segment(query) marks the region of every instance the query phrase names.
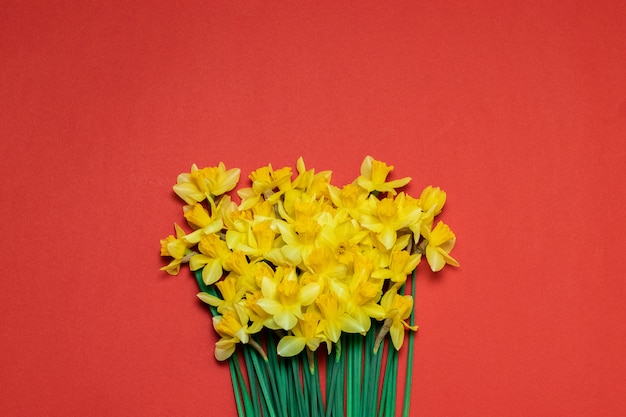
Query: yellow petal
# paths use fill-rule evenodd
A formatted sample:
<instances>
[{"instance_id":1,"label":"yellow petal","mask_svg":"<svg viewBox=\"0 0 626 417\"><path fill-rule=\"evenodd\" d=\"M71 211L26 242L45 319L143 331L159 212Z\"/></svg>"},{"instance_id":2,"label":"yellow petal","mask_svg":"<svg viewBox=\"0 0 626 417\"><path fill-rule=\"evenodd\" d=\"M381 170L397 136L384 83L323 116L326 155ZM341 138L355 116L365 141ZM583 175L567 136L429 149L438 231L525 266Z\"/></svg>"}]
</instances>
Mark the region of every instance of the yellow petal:
<instances>
[{"instance_id":1,"label":"yellow petal","mask_svg":"<svg viewBox=\"0 0 626 417\"><path fill-rule=\"evenodd\" d=\"M276 315L282 312L283 308L282 304L277 301L273 299L266 298L262 298L257 301L257 305L262 309L268 314L272 315Z\"/></svg>"},{"instance_id":2,"label":"yellow petal","mask_svg":"<svg viewBox=\"0 0 626 417\"><path fill-rule=\"evenodd\" d=\"M222 266L220 260L216 259L211 259L205 266L202 273L203 282L207 285L211 285L218 281L222 277L223 273Z\"/></svg>"},{"instance_id":3,"label":"yellow petal","mask_svg":"<svg viewBox=\"0 0 626 417\"><path fill-rule=\"evenodd\" d=\"M391 327L389 332L394 346L396 350L400 349L403 343L404 337L404 327L399 323L394 323Z\"/></svg>"},{"instance_id":4,"label":"yellow petal","mask_svg":"<svg viewBox=\"0 0 626 417\"><path fill-rule=\"evenodd\" d=\"M291 357L296 355L303 351L306 344L305 338L301 337L291 336L284 336L279 342L277 348L277 352L280 356L285 357Z\"/></svg>"},{"instance_id":5,"label":"yellow petal","mask_svg":"<svg viewBox=\"0 0 626 417\"><path fill-rule=\"evenodd\" d=\"M302 305L305 306L312 304L318 296L320 292L320 285L315 282L311 282L301 288L299 300Z\"/></svg>"},{"instance_id":6,"label":"yellow petal","mask_svg":"<svg viewBox=\"0 0 626 417\"><path fill-rule=\"evenodd\" d=\"M204 267L212 258L202 254L196 254L191 257L189 261L189 266L191 271L195 271L200 269Z\"/></svg>"},{"instance_id":7,"label":"yellow petal","mask_svg":"<svg viewBox=\"0 0 626 417\"><path fill-rule=\"evenodd\" d=\"M357 320L350 316L344 313L339 319L341 326L341 330L348 333L360 333L366 330ZM335 342L337 340L332 340Z\"/></svg>"},{"instance_id":8,"label":"yellow petal","mask_svg":"<svg viewBox=\"0 0 626 417\"><path fill-rule=\"evenodd\" d=\"M192 204L203 201L206 197L204 193L199 191L193 184L189 183L181 183L173 186L173 189L176 194L188 204Z\"/></svg>"},{"instance_id":9,"label":"yellow petal","mask_svg":"<svg viewBox=\"0 0 626 417\"><path fill-rule=\"evenodd\" d=\"M380 241L387 250L391 249L396 241L397 235L395 230L386 227L383 230L378 236L379 241Z\"/></svg>"},{"instance_id":10,"label":"yellow petal","mask_svg":"<svg viewBox=\"0 0 626 417\"><path fill-rule=\"evenodd\" d=\"M220 299L219 298L212 295L204 292L197 293L197 297L205 303L210 305L216 307L221 304L224 301Z\"/></svg>"},{"instance_id":11,"label":"yellow petal","mask_svg":"<svg viewBox=\"0 0 626 417\"><path fill-rule=\"evenodd\" d=\"M360 169L360 175L367 178L371 178L372 172L372 165L373 157L369 156L366 156L362 162Z\"/></svg>"},{"instance_id":12,"label":"yellow petal","mask_svg":"<svg viewBox=\"0 0 626 417\"><path fill-rule=\"evenodd\" d=\"M437 272L442 269L446 262L439 249L435 247L427 246L426 249L426 255L428 263L430 267L433 272Z\"/></svg>"},{"instance_id":13,"label":"yellow petal","mask_svg":"<svg viewBox=\"0 0 626 417\"><path fill-rule=\"evenodd\" d=\"M274 316L274 320L278 326L279 326L284 330L289 330L293 329L296 325L298 321L297 317L293 314L289 312L282 311L275 315Z\"/></svg>"},{"instance_id":14,"label":"yellow petal","mask_svg":"<svg viewBox=\"0 0 626 417\"><path fill-rule=\"evenodd\" d=\"M214 353L217 360L222 361L226 360L231 357L235 350L236 345L233 341L229 340L221 340L216 343L216 345Z\"/></svg>"}]
</instances>

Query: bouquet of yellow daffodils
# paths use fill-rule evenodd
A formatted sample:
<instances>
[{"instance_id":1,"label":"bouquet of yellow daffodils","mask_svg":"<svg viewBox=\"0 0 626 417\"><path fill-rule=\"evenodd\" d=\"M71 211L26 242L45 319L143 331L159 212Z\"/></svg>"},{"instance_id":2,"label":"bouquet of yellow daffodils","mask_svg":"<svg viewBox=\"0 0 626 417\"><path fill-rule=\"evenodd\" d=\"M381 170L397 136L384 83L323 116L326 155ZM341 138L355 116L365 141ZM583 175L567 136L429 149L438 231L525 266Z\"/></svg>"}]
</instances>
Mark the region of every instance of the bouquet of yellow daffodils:
<instances>
[{"instance_id":1,"label":"bouquet of yellow daffodils","mask_svg":"<svg viewBox=\"0 0 626 417\"><path fill-rule=\"evenodd\" d=\"M226 169L224 164L200 169L194 164L189 172L180 174L172 190L185 202L183 209L189 232L175 223L175 234L161 240L161 255L171 260L162 269L175 276L185 263L195 275L200 291L197 297L209 306L218 340L215 346L215 358L229 361L238 414L244 416L294 417L395 416L399 395L403 386L402 414L408 415L411 383L414 321L412 295L415 291L415 272L423 254L432 271L440 271L446 264L459 266L450 255L456 237L446 224L433 221L445 205L446 195L439 187L427 186L417 199L399 191L411 178L387 180L393 167L368 156L362 162L359 176L352 182L340 188L331 183L332 172L307 169L302 158L297 161L295 179L291 167L275 169L269 164L249 174L249 188L238 188L240 169ZM405 332L409 333L406 379L398 382L399 352L405 341Z\"/></svg>"}]
</instances>

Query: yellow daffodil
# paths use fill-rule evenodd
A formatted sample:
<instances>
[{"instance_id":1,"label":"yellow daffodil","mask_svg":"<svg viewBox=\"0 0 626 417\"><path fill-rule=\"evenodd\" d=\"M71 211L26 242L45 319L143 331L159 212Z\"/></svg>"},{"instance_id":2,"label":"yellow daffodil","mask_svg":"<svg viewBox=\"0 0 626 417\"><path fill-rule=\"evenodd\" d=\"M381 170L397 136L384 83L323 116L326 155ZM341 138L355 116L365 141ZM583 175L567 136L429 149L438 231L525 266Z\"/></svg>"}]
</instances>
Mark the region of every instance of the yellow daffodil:
<instances>
[{"instance_id":1,"label":"yellow daffodil","mask_svg":"<svg viewBox=\"0 0 626 417\"><path fill-rule=\"evenodd\" d=\"M170 235L160 241L161 245L161 256L165 256L174 258L168 264L160 269L171 275L177 275L179 272L181 263L182 263L188 251L190 244L185 239L185 232L179 225L175 224L175 230L176 236Z\"/></svg>"},{"instance_id":2,"label":"yellow daffodil","mask_svg":"<svg viewBox=\"0 0 626 417\"><path fill-rule=\"evenodd\" d=\"M421 211L418 207L404 204L404 194L399 194L396 199L389 197L379 200L372 196L369 200L371 208L371 215L365 215L361 217L361 222L362 226L377 234L377 238L387 250L391 249L395 244L397 237L397 231L410 225L420 219Z\"/></svg>"},{"instance_id":3,"label":"yellow daffodil","mask_svg":"<svg viewBox=\"0 0 626 417\"><path fill-rule=\"evenodd\" d=\"M252 182L252 187L241 189L237 192L241 199L240 209L244 210L249 209L259 202L263 197L277 199L285 191L291 187L291 177L292 175L291 168L285 167L275 171L270 163L270 165L258 169L250 174L249 178Z\"/></svg>"},{"instance_id":4,"label":"yellow daffodil","mask_svg":"<svg viewBox=\"0 0 626 417\"><path fill-rule=\"evenodd\" d=\"M235 250L230 253L226 258L224 262L224 270L230 271L229 275L234 275L238 280L238 284L243 287L248 291L253 291L259 288L258 281L259 274L266 276L268 272L267 271L272 269L268 265L258 259L249 260L243 252Z\"/></svg>"},{"instance_id":5,"label":"yellow daffodil","mask_svg":"<svg viewBox=\"0 0 626 417\"><path fill-rule=\"evenodd\" d=\"M264 327L274 330L280 329L273 320L273 316L262 309L258 302L263 296L261 290L247 292L245 296L244 307L245 308L250 320L248 332L251 334L259 333Z\"/></svg>"},{"instance_id":6,"label":"yellow daffodil","mask_svg":"<svg viewBox=\"0 0 626 417\"><path fill-rule=\"evenodd\" d=\"M277 351L280 356L285 357L295 356L307 348L311 351L315 351L319 346L321 341L318 330L320 319L320 315L310 312L305 312L302 316L291 330L291 334L282 337L277 346Z\"/></svg>"},{"instance_id":7,"label":"yellow daffodil","mask_svg":"<svg viewBox=\"0 0 626 417\"><path fill-rule=\"evenodd\" d=\"M381 297L383 280L370 280L369 278L374 267L374 263L367 257L359 254L355 259L354 268L354 274L343 282L335 281L330 281L330 290L337 295L339 304L345 306L346 311L351 317L355 319L359 326L364 329L362 333L369 331L372 319L380 320L384 318L385 312L378 303Z\"/></svg>"},{"instance_id":8,"label":"yellow daffodil","mask_svg":"<svg viewBox=\"0 0 626 417\"><path fill-rule=\"evenodd\" d=\"M235 304L240 304L246 292L245 288L239 286L236 278L232 276L228 276L223 280L216 283L216 285L222 297L220 298L205 292L201 292L197 294L198 298L207 304L217 308L217 310L220 314L224 314L228 310L236 309Z\"/></svg>"},{"instance_id":9,"label":"yellow daffodil","mask_svg":"<svg viewBox=\"0 0 626 417\"><path fill-rule=\"evenodd\" d=\"M338 295L332 291L328 291L319 295L315 303L315 305L319 311L321 317L319 329L323 334L328 343L328 348L330 352L330 343L337 343L340 337L342 332L351 333L361 333L366 331L364 327L354 318L347 313L347 306L344 298L340 300Z\"/></svg>"},{"instance_id":10,"label":"yellow daffodil","mask_svg":"<svg viewBox=\"0 0 626 417\"><path fill-rule=\"evenodd\" d=\"M361 228L357 221L349 218L346 213L337 212L335 216L329 217L322 227L319 234L319 242L333 251L336 260L345 265L351 265L359 249L359 243L368 236L369 231Z\"/></svg>"},{"instance_id":11,"label":"yellow daffodil","mask_svg":"<svg viewBox=\"0 0 626 417\"><path fill-rule=\"evenodd\" d=\"M282 200L278 201L276 208L282 219L288 223L293 224L296 220L311 219L316 219L324 211L324 205L322 200L318 200L315 195L304 193L300 190L294 189L290 189L285 192Z\"/></svg>"},{"instance_id":12,"label":"yellow daffodil","mask_svg":"<svg viewBox=\"0 0 626 417\"><path fill-rule=\"evenodd\" d=\"M392 282L401 284L405 282L407 278L415 269L419 263L421 258L421 254L411 254L406 250L394 250L391 251L389 264L387 268L377 270L372 273L372 277L377 278L390 279Z\"/></svg>"},{"instance_id":13,"label":"yellow daffodil","mask_svg":"<svg viewBox=\"0 0 626 417\"><path fill-rule=\"evenodd\" d=\"M406 321L410 316L413 306L413 298L409 295L399 295L394 287L383 295L380 305L384 309L386 322L385 323L383 332L388 331L391 337L394 346L398 351L403 344L405 328L417 331L417 326L410 326Z\"/></svg>"},{"instance_id":14,"label":"yellow daffodil","mask_svg":"<svg viewBox=\"0 0 626 417\"><path fill-rule=\"evenodd\" d=\"M248 343L249 337L247 329L248 320L248 316L243 308L236 308L231 310L227 310L222 316L215 316L213 319L213 324L216 331L222 338L216 343L215 356L218 360L222 361L228 359L235 351L236 344L241 343Z\"/></svg>"},{"instance_id":15,"label":"yellow daffodil","mask_svg":"<svg viewBox=\"0 0 626 417\"><path fill-rule=\"evenodd\" d=\"M331 180L332 172L327 170L315 174L315 170L306 170L303 158L301 156L298 160L296 165L298 173L298 177L293 182L292 187L314 196L318 199L322 197L328 198L328 186Z\"/></svg>"},{"instance_id":16,"label":"yellow daffodil","mask_svg":"<svg viewBox=\"0 0 626 417\"><path fill-rule=\"evenodd\" d=\"M296 273L294 268L283 268L277 267L275 280L267 277L263 278L261 290L262 290L263 297L256 302L263 310L272 315L275 322L279 327L285 330L291 330L297 323L298 319L302 319L302 307L307 306L313 303L319 294L320 290L319 284L314 282L309 283L303 286L299 285Z\"/></svg>"},{"instance_id":17,"label":"yellow daffodil","mask_svg":"<svg viewBox=\"0 0 626 417\"><path fill-rule=\"evenodd\" d=\"M184 215L191 227L195 230L184 238L190 243L193 244L199 243L203 236L219 232L224 226L223 221L225 210L231 205L230 197L221 198L217 206L213 200L209 200L210 212L198 203L191 205L187 205L183 207Z\"/></svg>"},{"instance_id":18,"label":"yellow daffodil","mask_svg":"<svg viewBox=\"0 0 626 417\"><path fill-rule=\"evenodd\" d=\"M422 217L423 224L427 227L431 229L434 217L441 213L446 201L446 193L438 187L427 186L422 192L418 201L423 210Z\"/></svg>"},{"instance_id":19,"label":"yellow daffodil","mask_svg":"<svg viewBox=\"0 0 626 417\"><path fill-rule=\"evenodd\" d=\"M216 234L203 235L198 244L199 254L193 255L190 259L190 268L193 272L202 268L202 278L205 285L210 285L218 281L223 275L223 270L225 261L232 254L228 248L225 241L221 240Z\"/></svg>"},{"instance_id":20,"label":"yellow daffodil","mask_svg":"<svg viewBox=\"0 0 626 417\"><path fill-rule=\"evenodd\" d=\"M396 189L404 186L410 182L411 178L407 177L391 181L386 181L388 174L395 168L385 163L377 160L368 155L363 161L361 167L361 174L357 180L357 184L369 192L387 192L393 195L396 195Z\"/></svg>"},{"instance_id":21,"label":"yellow daffodil","mask_svg":"<svg viewBox=\"0 0 626 417\"><path fill-rule=\"evenodd\" d=\"M454 266L459 266L459 263L449 255L450 251L454 248L456 240L455 234L450 230L449 226L440 221L432 231L431 231L424 227L422 229L422 234L428 243L425 250L427 260L433 272L436 272L442 269L445 264L448 264Z\"/></svg>"},{"instance_id":22,"label":"yellow daffodil","mask_svg":"<svg viewBox=\"0 0 626 417\"><path fill-rule=\"evenodd\" d=\"M347 270L346 265L339 262L335 257L331 249L327 247L314 247L303 260L303 269L312 274L327 278L340 280L344 278Z\"/></svg>"},{"instance_id":23,"label":"yellow daffodil","mask_svg":"<svg viewBox=\"0 0 626 417\"><path fill-rule=\"evenodd\" d=\"M196 164L192 165L190 173L183 173L178 176L177 180L177 184L173 186L173 191L188 204L192 204L203 201L208 198L212 199L234 189L239 180L240 172L239 168L227 170L221 161L217 167L209 167L201 169L197 168Z\"/></svg>"},{"instance_id":24,"label":"yellow daffodil","mask_svg":"<svg viewBox=\"0 0 626 417\"><path fill-rule=\"evenodd\" d=\"M358 220L361 216L363 214L369 210L369 206L367 202L369 192L364 188L355 183L351 183L340 189L330 184L328 188L330 198L335 206L340 210L345 210L354 219Z\"/></svg>"},{"instance_id":25,"label":"yellow daffodil","mask_svg":"<svg viewBox=\"0 0 626 417\"><path fill-rule=\"evenodd\" d=\"M230 248L234 250L239 251L254 259L264 258L269 260L273 260L280 255L280 248L275 245L276 232L272 227L273 222L271 218L267 218L259 216L254 218L254 220L246 223L245 226L240 225L239 230L228 230L226 233L226 240Z\"/></svg>"},{"instance_id":26,"label":"yellow daffodil","mask_svg":"<svg viewBox=\"0 0 626 417\"><path fill-rule=\"evenodd\" d=\"M321 226L315 219L305 217L290 224L282 220L277 220L272 224L276 231L281 234L282 239L285 244L280 248L285 260L289 265L298 266L302 263L303 258L307 257L316 245Z\"/></svg>"}]
</instances>

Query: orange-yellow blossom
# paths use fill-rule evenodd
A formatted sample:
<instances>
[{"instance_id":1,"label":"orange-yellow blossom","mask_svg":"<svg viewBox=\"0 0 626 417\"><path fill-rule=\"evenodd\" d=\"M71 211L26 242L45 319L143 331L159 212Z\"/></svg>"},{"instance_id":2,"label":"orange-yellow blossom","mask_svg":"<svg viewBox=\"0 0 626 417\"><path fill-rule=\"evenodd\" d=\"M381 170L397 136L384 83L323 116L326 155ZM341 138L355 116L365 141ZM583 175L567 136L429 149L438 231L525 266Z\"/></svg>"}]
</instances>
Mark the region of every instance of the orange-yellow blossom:
<instances>
[{"instance_id":1,"label":"orange-yellow blossom","mask_svg":"<svg viewBox=\"0 0 626 417\"><path fill-rule=\"evenodd\" d=\"M368 155L363 161L361 167L361 174L357 180L358 185L370 192L378 191L379 192L387 192L393 195L397 193L395 189L402 187L410 182L411 178L407 177L386 182L388 174L395 168L385 163L377 160Z\"/></svg>"},{"instance_id":2,"label":"orange-yellow blossom","mask_svg":"<svg viewBox=\"0 0 626 417\"><path fill-rule=\"evenodd\" d=\"M432 231L425 227L422 228L422 234L428 243L425 250L427 260L433 272L436 272L442 269L445 264L448 264L454 266L459 266L459 263L449 255L450 251L454 248L456 240L455 235L448 226L441 221L440 221Z\"/></svg>"},{"instance_id":3,"label":"orange-yellow blossom","mask_svg":"<svg viewBox=\"0 0 626 417\"><path fill-rule=\"evenodd\" d=\"M177 184L173 186L174 192L188 204L193 204L197 202L201 202L208 198L212 199L234 189L239 180L240 172L239 168L226 170L224 163L220 162L218 167L209 167L201 169L197 168L196 164L192 165L190 173L183 173L178 176L177 180Z\"/></svg>"}]
</instances>

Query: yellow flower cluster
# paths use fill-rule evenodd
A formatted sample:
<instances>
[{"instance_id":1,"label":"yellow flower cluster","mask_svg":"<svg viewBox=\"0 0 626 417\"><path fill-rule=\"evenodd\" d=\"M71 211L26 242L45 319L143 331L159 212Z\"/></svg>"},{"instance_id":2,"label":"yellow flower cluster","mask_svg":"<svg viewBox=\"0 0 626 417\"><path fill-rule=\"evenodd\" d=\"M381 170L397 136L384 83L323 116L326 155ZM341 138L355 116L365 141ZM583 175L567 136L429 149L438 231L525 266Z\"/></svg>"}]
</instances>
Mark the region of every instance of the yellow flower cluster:
<instances>
[{"instance_id":1,"label":"yellow flower cluster","mask_svg":"<svg viewBox=\"0 0 626 417\"><path fill-rule=\"evenodd\" d=\"M216 167L200 169L193 165L190 172L179 175L174 191L185 203L184 216L192 230L188 233L175 224L176 233L161 240L161 255L172 258L162 269L173 275L179 272L181 264L188 263L191 271L200 271L205 287L218 290L198 293L198 297L218 311L212 322L220 337L215 352L217 359L224 360L232 355L237 344L251 342L250 336L267 328L282 335L277 347L279 356L294 356L307 348L313 352L324 343L329 351L344 333L368 333L373 320L384 321L396 349L401 348L406 328L415 329L406 322L413 308L413 296L401 294L401 288L424 254L432 270L437 272L446 264L459 265L449 254L455 244L455 236L448 226L434 220L445 204L446 193L438 188L428 186L417 199L397 190L410 182L410 177L389 181L387 177L393 167L367 156L363 161L359 176L351 183L341 188L331 184L331 171L307 170L301 157L297 162L295 179L290 166L276 170L269 165L250 173L251 187L237 190L240 201L236 203L231 196L239 181L240 169L228 169L221 163Z\"/></svg>"}]
</instances>

